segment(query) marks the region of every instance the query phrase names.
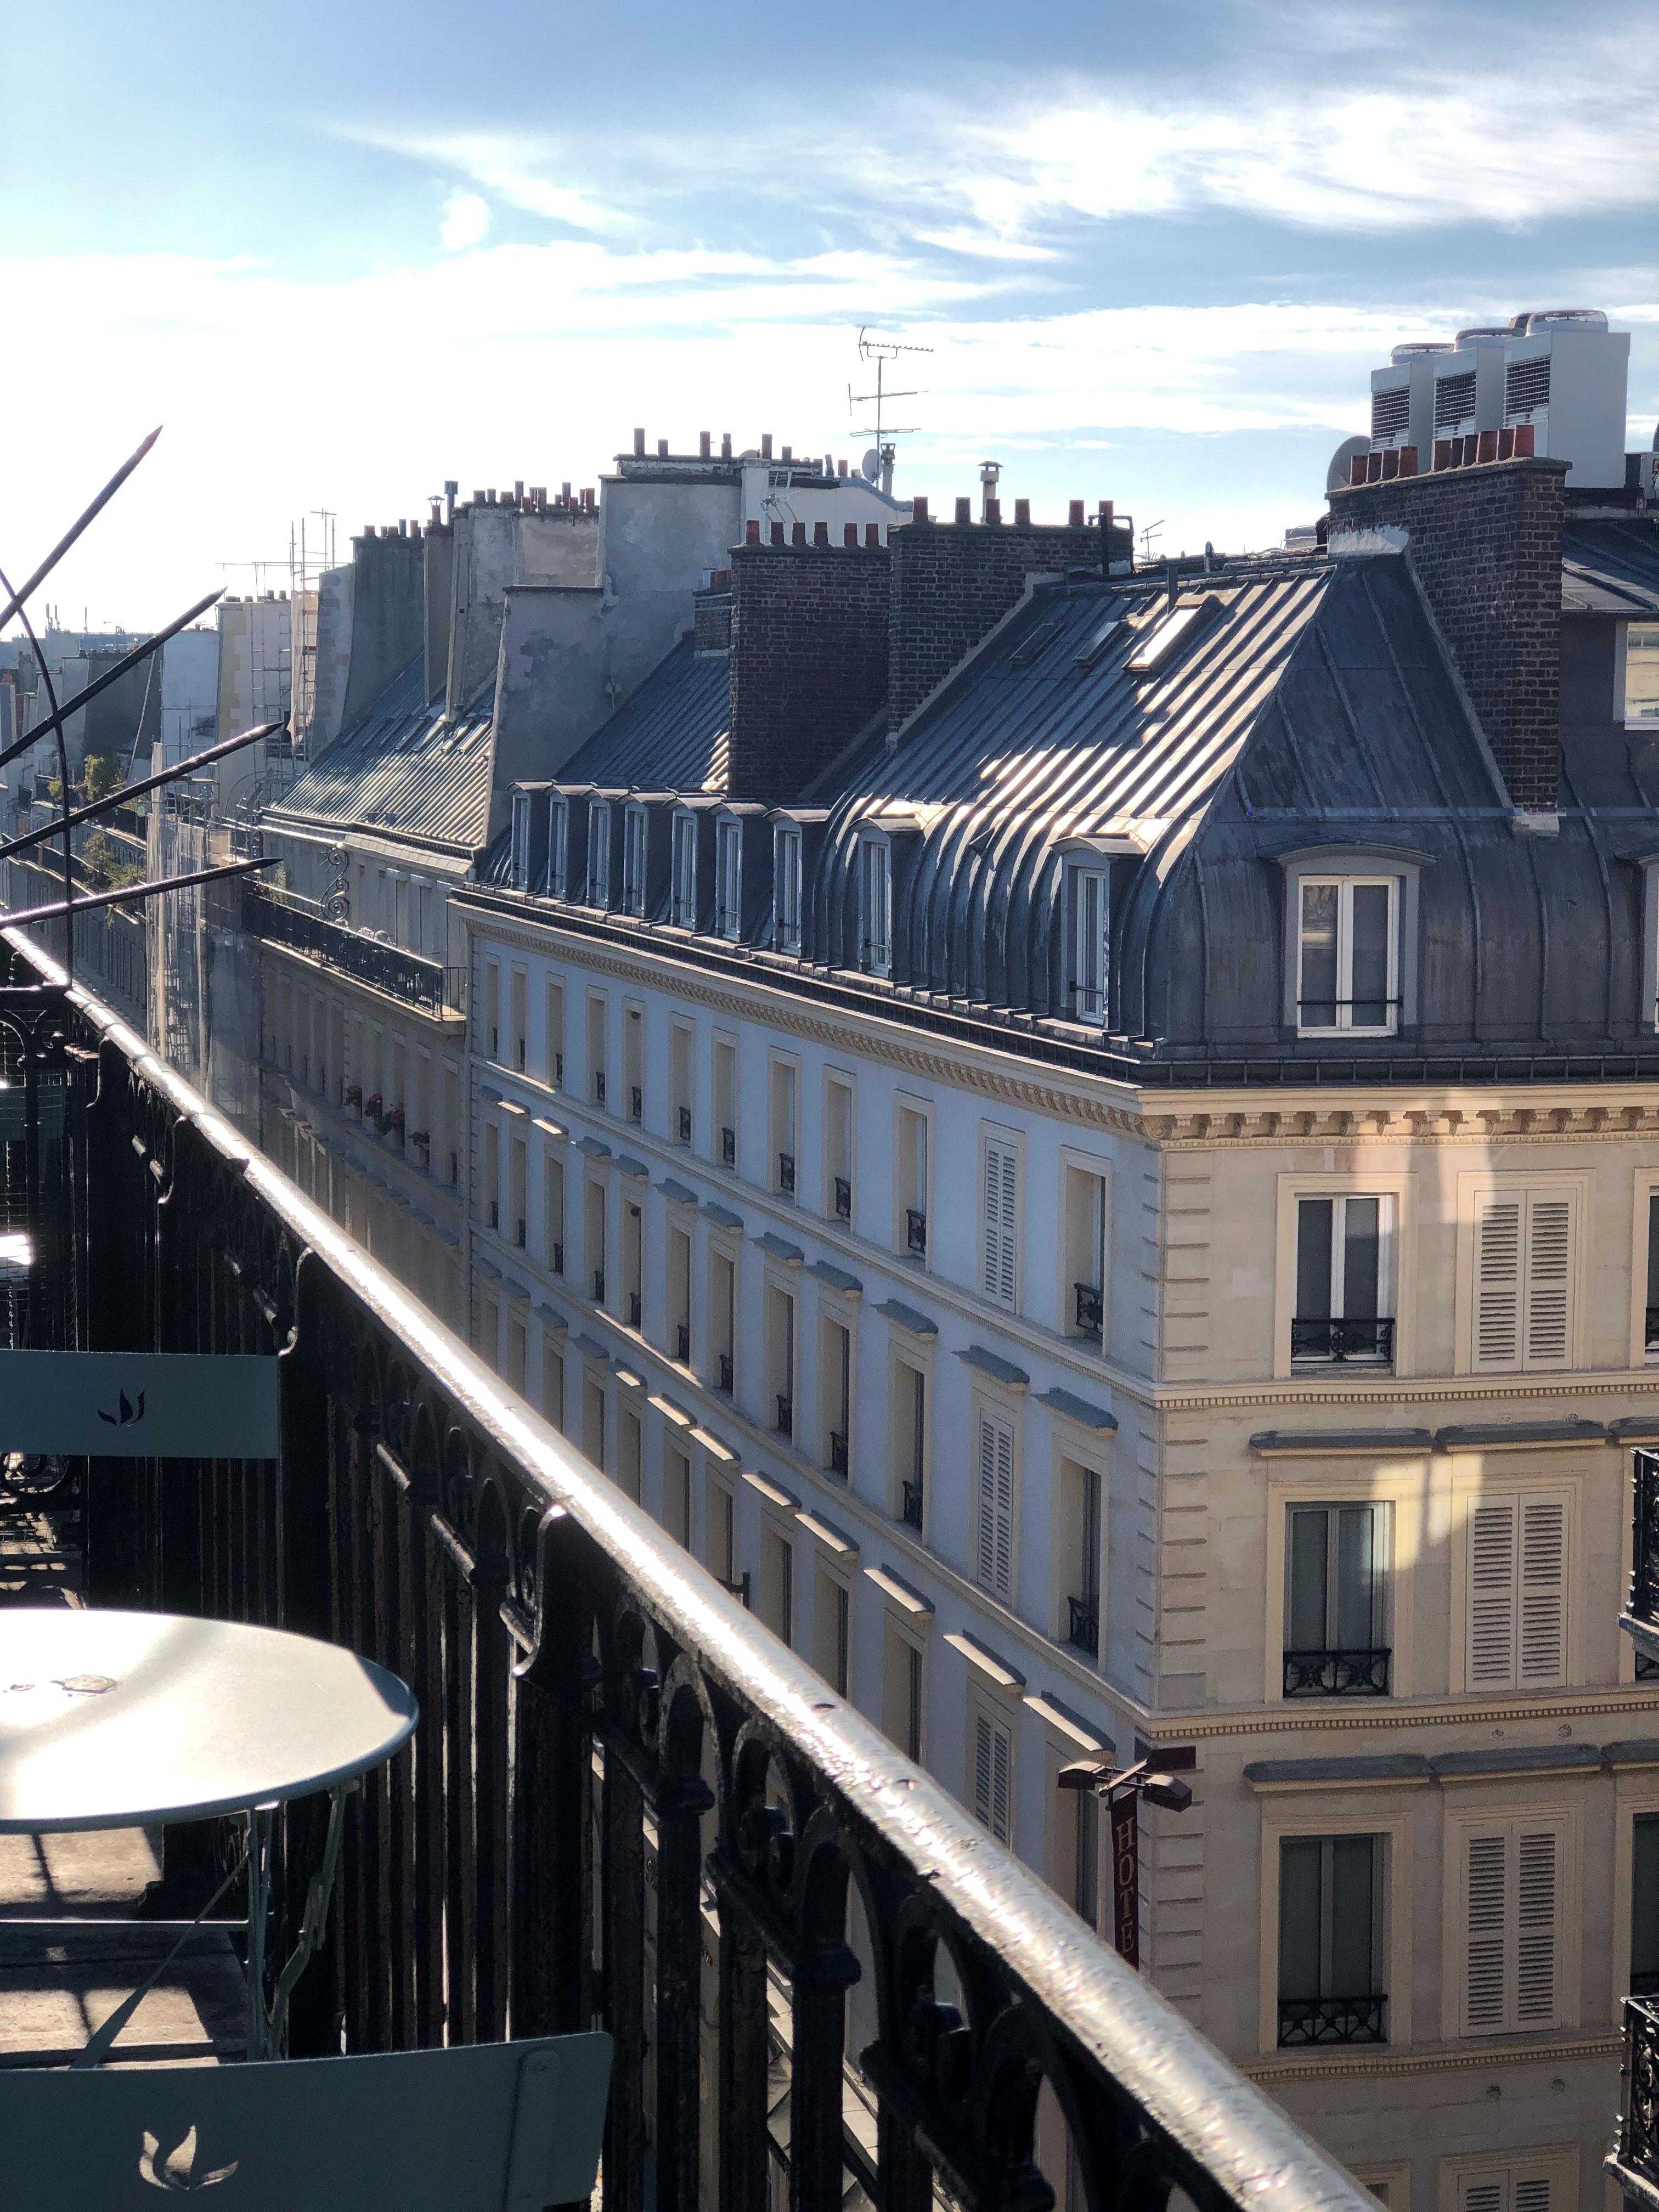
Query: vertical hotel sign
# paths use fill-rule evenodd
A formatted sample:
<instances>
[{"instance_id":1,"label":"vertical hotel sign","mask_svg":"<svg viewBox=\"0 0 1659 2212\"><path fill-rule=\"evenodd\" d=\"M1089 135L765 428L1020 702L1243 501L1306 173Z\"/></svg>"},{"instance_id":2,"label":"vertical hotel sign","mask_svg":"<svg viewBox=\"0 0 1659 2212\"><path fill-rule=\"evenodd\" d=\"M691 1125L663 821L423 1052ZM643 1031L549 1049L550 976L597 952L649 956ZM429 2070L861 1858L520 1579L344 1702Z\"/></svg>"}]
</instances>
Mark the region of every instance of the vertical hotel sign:
<instances>
[{"instance_id":1,"label":"vertical hotel sign","mask_svg":"<svg viewBox=\"0 0 1659 2212\"><path fill-rule=\"evenodd\" d=\"M1108 1795L1112 1877L1113 1920L1115 1949L1129 1966L1139 1968L1139 1791L1133 1787Z\"/></svg>"}]
</instances>

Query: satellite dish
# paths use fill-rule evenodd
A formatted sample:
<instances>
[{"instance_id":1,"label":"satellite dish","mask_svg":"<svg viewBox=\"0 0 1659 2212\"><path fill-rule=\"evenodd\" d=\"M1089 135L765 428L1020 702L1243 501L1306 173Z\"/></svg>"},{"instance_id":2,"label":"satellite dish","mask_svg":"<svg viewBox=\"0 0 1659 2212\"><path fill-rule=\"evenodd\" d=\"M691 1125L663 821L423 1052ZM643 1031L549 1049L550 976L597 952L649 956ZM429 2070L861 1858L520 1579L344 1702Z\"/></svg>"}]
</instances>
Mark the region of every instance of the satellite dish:
<instances>
[{"instance_id":1,"label":"satellite dish","mask_svg":"<svg viewBox=\"0 0 1659 2212\"><path fill-rule=\"evenodd\" d=\"M1370 449L1369 437L1356 435L1343 441L1333 455L1328 469L1325 487L1327 494L1348 485L1350 478L1350 463L1356 457L1367 454Z\"/></svg>"},{"instance_id":2,"label":"satellite dish","mask_svg":"<svg viewBox=\"0 0 1659 2212\"><path fill-rule=\"evenodd\" d=\"M861 464L861 473L866 480L873 483L878 478L880 468L880 457L878 449L872 447L865 453Z\"/></svg>"}]
</instances>

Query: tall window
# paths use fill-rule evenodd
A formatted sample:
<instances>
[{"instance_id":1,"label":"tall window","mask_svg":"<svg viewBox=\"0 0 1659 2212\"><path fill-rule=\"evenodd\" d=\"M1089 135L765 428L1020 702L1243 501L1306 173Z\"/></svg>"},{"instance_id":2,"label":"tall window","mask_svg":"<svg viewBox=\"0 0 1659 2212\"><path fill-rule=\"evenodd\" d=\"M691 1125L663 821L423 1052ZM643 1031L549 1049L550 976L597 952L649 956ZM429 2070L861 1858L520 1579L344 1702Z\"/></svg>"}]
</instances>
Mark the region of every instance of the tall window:
<instances>
[{"instance_id":1,"label":"tall window","mask_svg":"<svg viewBox=\"0 0 1659 2212\"><path fill-rule=\"evenodd\" d=\"M1013 1145L987 1136L983 1145L981 1200L982 1291L987 1298L1011 1311L1016 1309L1018 1285L1018 1151Z\"/></svg>"},{"instance_id":2,"label":"tall window","mask_svg":"<svg viewBox=\"0 0 1659 2212\"><path fill-rule=\"evenodd\" d=\"M774 874L774 945L780 951L793 953L799 951L801 934L801 833L798 828L781 826L775 829Z\"/></svg>"},{"instance_id":3,"label":"tall window","mask_svg":"<svg viewBox=\"0 0 1659 2212\"><path fill-rule=\"evenodd\" d=\"M1285 1696L1388 1693L1390 1654L1386 1642L1384 1600L1389 1509L1382 1504L1294 1505L1287 1511Z\"/></svg>"},{"instance_id":4,"label":"tall window","mask_svg":"<svg viewBox=\"0 0 1659 2212\"><path fill-rule=\"evenodd\" d=\"M1100 1829L1100 1802L1092 1791L1070 1792L1075 1802L1075 1838L1073 1905L1081 1917L1092 1928L1098 1923L1100 1881L1099 1841Z\"/></svg>"},{"instance_id":5,"label":"tall window","mask_svg":"<svg viewBox=\"0 0 1659 2212\"><path fill-rule=\"evenodd\" d=\"M1467 1677L1469 1689L1492 1691L1559 1686L1565 1680L1568 1603L1568 1499L1562 1494L1519 1492L1505 1496L1483 1492L1469 1515L1468 1538Z\"/></svg>"},{"instance_id":6,"label":"tall window","mask_svg":"<svg viewBox=\"0 0 1659 2212\"><path fill-rule=\"evenodd\" d=\"M1006 1603L1012 1601L1013 1494L1014 1431L1011 1424L1000 1416L982 1409L979 1417L978 1523L976 1546L976 1570L979 1584Z\"/></svg>"},{"instance_id":7,"label":"tall window","mask_svg":"<svg viewBox=\"0 0 1659 2212\"><path fill-rule=\"evenodd\" d=\"M920 1534L924 1524L927 1422L927 1378L924 1371L902 1360L896 1362L893 1371L895 1399L894 1441L895 1466L899 1479L898 1517Z\"/></svg>"},{"instance_id":8,"label":"tall window","mask_svg":"<svg viewBox=\"0 0 1659 2212\"><path fill-rule=\"evenodd\" d=\"M696 819L690 814L680 813L673 817L672 834L672 918L675 927L691 930L696 925Z\"/></svg>"},{"instance_id":9,"label":"tall window","mask_svg":"<svg viewBox=\"0 0 1659 2212\"><path fill-rule=\"evenodd\" d=\"M1659 1353L1659 1190L1650 1194L1648 1204L1648 1251L1646 1273L1644 1345L1647 1357L1650 1359Z\"/></svg>"},{"instance_id":10,"label":"tall window","mask_svg":"<svg viewBox=\"0 0 1659 2212\"><path fill-rule=\"evenodd\" d=\"M1009 1844L1012 1831L1012 1780L1013 1746L1012 1730L1000 1717L981 1707L970 1712L973 1808L975 1815L1000 1844Z\"/></svg>"},{"instance_id":11,"label":"tall window","mask_svg":"<svg viewBox=\"0 0 1659 2212\"><path fill-rule=\"evenodd\" d=\"M1557 2026L1562 1930L1559 1925L1565 1832L1561 1822L1524 1815L1507 1820L1473 1820L1461 1834L1464 1890L1462 1922L1466 1931L1462 2025L1465 2035L1514 2033Z\"/></svg>"},{"instance_id":12,"label":"tall window","mask_svg":"<svg viewBox=\"0 0 1659 2212\"><path fill-rule=\"evenodd\" d=\"M1299 879L1297 1009L1298 1029L1302 1033L1336 1030L1382 1036L1396 1029L1398 1011L1397 879L1394 878L1303 878Z\"/></svg>"},{"instance_id":13,"label":"tall window","mask_svg":"<svg viewBox=\"0 0 1659 2212\"><path fill-rule=\"evenodd\" d=\"M717 829L716 879L717 929L720 936L734 940L741 935L742 913L742 824L739 821L721 819Z\"/></svg>"},{"instance_id":14,"label":"tall window","mask_svg":"<svg viewBox=\"0 0 1659 2212\"><path fill-rule=\"evenodd\" d=\"M1101 1484L1098 1470L1064 1458L1061 1462L1061 1484L1071 1545L1067 1547L1073 1563L1066 1577L1061 1632L1065 1641L1093 1658L1098 1656L1100 1620L1100 1571L1102 1543Z\"/></svg>"},{"instance_id":15,"label":"tall window","mask_svg":"<svg viewBox=\"0 0 1659 2212\"><path fill-rule=\"evenodd\" d=\"M550 896L561 899L567 896L569 811L568 801L562 798L554 798L550 805L550 839L548 865L548 885Z\"/></svg>"},{"instance_id":16,"label":"tall window","mask_svg":"<svg viewBox=\"0 0 1659 2212\"><path fill-rule=\"evenodd\" d=\"M890 973L891 960L891 909L890 850L885 841L866 836L859 846L860 965L867 971L882 976Z\"/></svg>"},{"instance_id":17,"label":"tall window","mask_svg":"<svg viewBox=\"0 0 1659 2212\"><path fill-rule=\"evenodd\" d=\"M1508 1187L1479 1194L1475 1200L1472 1367L1477 1370L1521 1370L1568 1367L1571 1361L1576 1219L1575 1194L1568 1190Z\"/></svg>"},{"instance_id":18,"label":"tall window","mask_svg":"<svg viewBox=\"0 0 1659 2212\"><path fill-rule=\"evenodd\" d=\"M1632 1899L1630 1992L1632 1996L1651 1996L1659 1992L1659 1813L1638 1815L1632 1822Z\"/></svg>"},{"instance_id":19,"label":"tall window","mask_svg":"<svg viewBox=\"0 0 1659 2212\"><path fill-rule=\"evenodd\" d=\"M530 827L531 798L527 793L517 792L513 794L511 823L511 878L513 890L522 892L527 889L529 878Z\"/></svg>"},{"instance_id":20,"label":"tall window","mask_svg":"<svg viewBox=\"0 0 1659 2212\"><path fill-rule=\"evenodd\" d=\"M647 818L643 807L629 806L624 816L623 878L623 908L629 915L644 916L646 896L646 855Z\"/></svg>"},{"instance_id":21,"label":"tall window","mask_svg":"<svg viewBox=\"0 0 1659 2212\"><path fill-rule=\"evenodd\" d=\"M1300 1198L1297 1215L1297 1294L1291 1328L1291 1356L1297 1361L1390 1363L1393 1359L1395 1328L1392 1316L1394 1203L1391 1196L1341 1195Z\"/></svg>"},{"instance_id":22,"label":"tall window","mask_svg":"<svg viewBox=\"0 0 1659 2212\"><path fill-rule=\"evenodd\" d=\"M1107 1015L1107 880L1104 871L1079 866L1069 870L1071 924L1071 981L1072 1011L1079 1022L1103 1024Z\"/></svg>"},{"instance_id":23,"label":"tall window","mask_svg":"<svg viewBox=\"0 0 1659 2212\"><path fill-rule=\"evenodd\" d=\"M596 800L590 805L588 823L587 886L586 903L592 907L608 909L611 902L610 873L611 810L608 805Z\"/></svg>"},{"instance_id":24,"label":"tall window","mask_svg":"<svg viewBox=\"0 0 1659 2212\"><path fill-rule=\"evenodd\" d=\"M1281 2047L1343 2043L1380 2043L1387 2040L1386 2005L1380 1969L1382 1838L1358 1836L1284 1838L1279 1847L1279 2042Z\"/></svg>"}]
</instances>

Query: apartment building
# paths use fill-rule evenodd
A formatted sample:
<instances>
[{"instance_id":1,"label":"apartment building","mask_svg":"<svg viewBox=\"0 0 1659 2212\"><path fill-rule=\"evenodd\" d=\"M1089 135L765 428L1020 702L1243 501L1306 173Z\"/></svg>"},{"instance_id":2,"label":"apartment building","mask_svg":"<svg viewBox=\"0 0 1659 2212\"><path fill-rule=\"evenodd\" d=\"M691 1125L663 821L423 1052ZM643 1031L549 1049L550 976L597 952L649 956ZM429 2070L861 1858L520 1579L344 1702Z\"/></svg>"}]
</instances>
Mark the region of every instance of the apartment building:
<instances>
[{"instance_id":1,"label":"apartment building","mask_svg":"<svg viewBox=\"0 0 1659 2212\"><path fill-rule=\"evenodd\" d=\"M523 782L477 879L452 895L472 991L469 1243L473 1336L500 1371L1096 1923L1113 1902L1095 1801L1059 1785L1066 1763L1153 1754L1193 1786L1186 1813L1140 1806L1138 1938L1143 1970L1394 2207L1564 2212L1597 2190L1616 2092L1619 1999L1659 1969L1659 1686L1618 1638L1630 1442L1659 1432L1659 1000L1650 661L1659 640L1659 537L1637 493L1566 491L1567 461L1514 452L1339 490L1322 552L1135 573L1102 526L913 521L879 547L748 537L697 599L695 629L561 771Z\"/></svg>"},{"instance_id":2,"label":"apartment building","mask_svg":"<svg viewBox=\"0 0 1659 2212\"><path fill-rule=\"evenodd\" d=\"M749 522L802 510L881 538L901 507L872 483L771 443L736 454L703 434L697 454L646 453L643 431L596 490L481 489L460 504L453 483L425 525L407 522L354 539L351 568L323 579L305 774L260 816L264 849L283 863L280 884L250 885L241 899L243 933L260 951L262 1141L283 1167L449 1322L465 1330L463 1216L470 1139L465 1084L465 963L453 952L449 902L507 817L515 780L550 771L629 695L690 623L691 592Z\"/></svg>"}]
</instances>

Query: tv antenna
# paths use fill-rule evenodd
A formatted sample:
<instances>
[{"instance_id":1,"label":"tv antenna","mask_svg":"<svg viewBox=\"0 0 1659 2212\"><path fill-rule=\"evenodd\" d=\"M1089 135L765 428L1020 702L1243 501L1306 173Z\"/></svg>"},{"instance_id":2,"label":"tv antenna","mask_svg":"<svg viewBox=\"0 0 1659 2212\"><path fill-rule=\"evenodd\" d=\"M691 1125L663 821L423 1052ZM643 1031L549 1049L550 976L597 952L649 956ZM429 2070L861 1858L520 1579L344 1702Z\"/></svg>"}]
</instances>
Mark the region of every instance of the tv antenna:
<instances>
[{"instance_id":1,"label":"tv antenna","mask_svg":"<svg viewBox=\"0 0 1659 2212\"><path fill-rule=\"evenodd\" d=\"M1143 560L1150 560L1152 552L1152 542L1154 535L1161 532L1163 525L1161 519L1142 527L1139 533L1141 542Z\"/></svg>"},{"instance_id":2,"label":"tv antenna","mask_svg":"<svg viewBox=\"0 0 1659 2212\"><path fill-rule=\"evenodd\" d=\"M896 449L890 441L899 435L914 434L919 426L891 426L883 422L885 402L901 397L921 396L918 388L894 391L884 388L884 366L907 354L931 354L933 348L902 344L872 336L869 326L863 326L859 333L858 349L861 362L875 363L876 377L875 391L855 395L848 384L849 415L854 406L873 404L876 414L873 427L866 426L864 434L873 434L876 445L863 457L862 472L868 481L879 480L883 492L890 496Z\"/></svg>"}]
</instances>

